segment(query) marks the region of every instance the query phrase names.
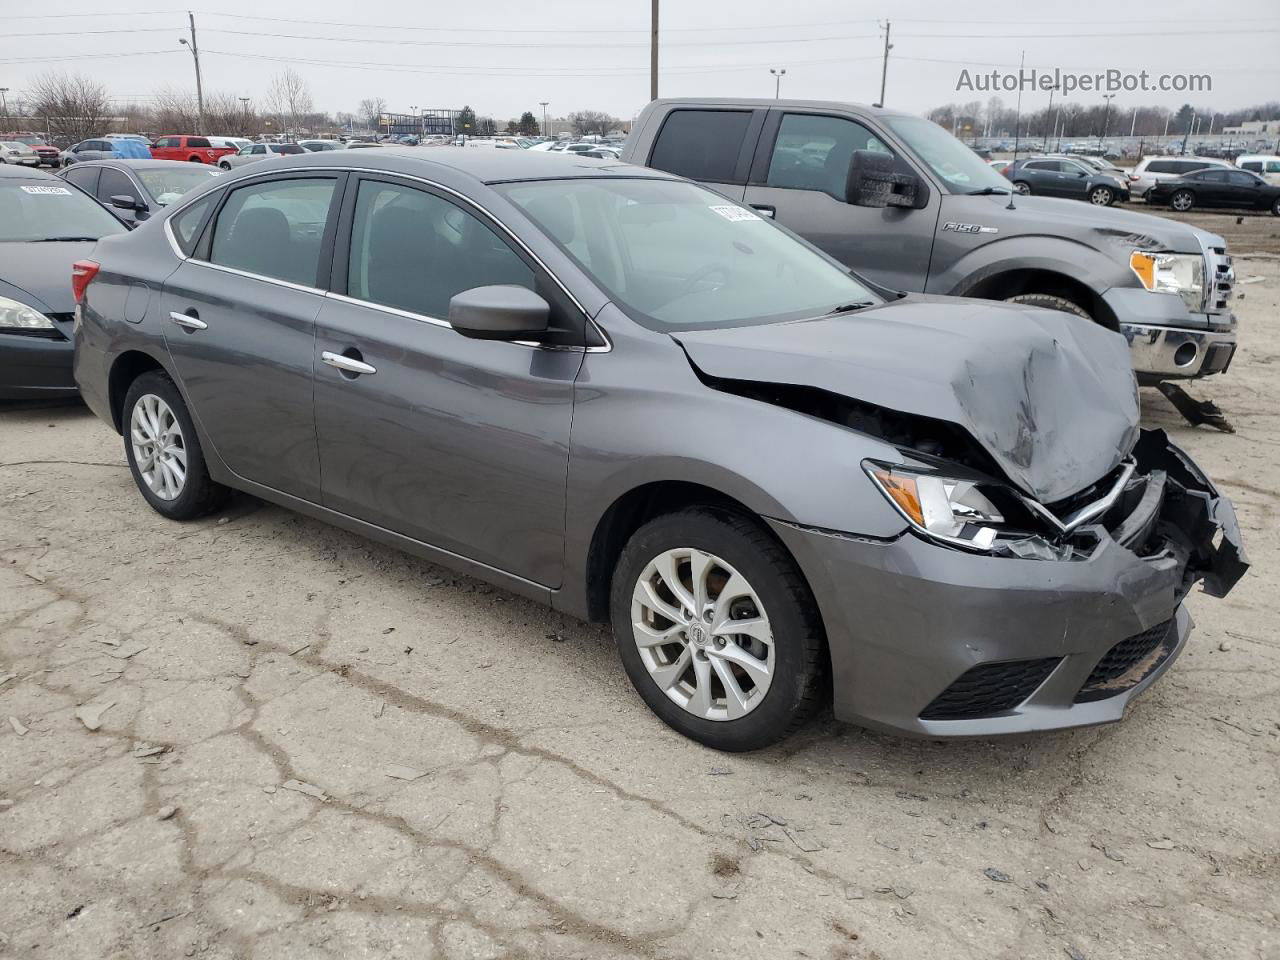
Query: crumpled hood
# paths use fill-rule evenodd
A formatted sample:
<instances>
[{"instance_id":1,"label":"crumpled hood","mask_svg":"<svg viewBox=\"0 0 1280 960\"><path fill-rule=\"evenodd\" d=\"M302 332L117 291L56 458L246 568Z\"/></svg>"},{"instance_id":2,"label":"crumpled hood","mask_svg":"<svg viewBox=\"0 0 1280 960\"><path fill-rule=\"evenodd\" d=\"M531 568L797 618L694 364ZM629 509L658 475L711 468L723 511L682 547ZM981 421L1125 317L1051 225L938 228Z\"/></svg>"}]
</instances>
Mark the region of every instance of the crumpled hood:
<instances>
[{"instance_id":1,"label":"crumpled hood","mask_svg":"<svg viewBox=\"0 0 1280 960\"><path fill-rule=\"evenodd\" d=\"M1139 414L1137 392L1125 339L1090 322L1054 311L984 301L912 295L891 304L815 320L672 334L698 369L716 378L809 386L898 412L948 421L965 429L988 453L1016 486L1043 503L1052 503L1080 491L1115 468L1137 442Z\"/></svg>"}]
</instances>

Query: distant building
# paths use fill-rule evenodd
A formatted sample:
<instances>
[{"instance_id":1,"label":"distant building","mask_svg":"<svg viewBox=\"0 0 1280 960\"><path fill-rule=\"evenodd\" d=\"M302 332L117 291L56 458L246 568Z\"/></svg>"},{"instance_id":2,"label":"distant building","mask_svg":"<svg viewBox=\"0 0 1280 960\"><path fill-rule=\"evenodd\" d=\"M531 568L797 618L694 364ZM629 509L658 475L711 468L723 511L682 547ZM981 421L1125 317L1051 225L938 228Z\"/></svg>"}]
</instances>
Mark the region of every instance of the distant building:
<instances>
[{"instance_id":1,"label":"distant building","mask_svg":"<svg viewBox=\"0 0 1280 960\"><path fill-rule=\"evenodd\" d=\"M1224 126L1221 131L1223 135L1242 136L1255 136L1280 133L1280 120L1271 120L1267 121L1248 121L1236 126Z\"/></svg>"}]
</instances>

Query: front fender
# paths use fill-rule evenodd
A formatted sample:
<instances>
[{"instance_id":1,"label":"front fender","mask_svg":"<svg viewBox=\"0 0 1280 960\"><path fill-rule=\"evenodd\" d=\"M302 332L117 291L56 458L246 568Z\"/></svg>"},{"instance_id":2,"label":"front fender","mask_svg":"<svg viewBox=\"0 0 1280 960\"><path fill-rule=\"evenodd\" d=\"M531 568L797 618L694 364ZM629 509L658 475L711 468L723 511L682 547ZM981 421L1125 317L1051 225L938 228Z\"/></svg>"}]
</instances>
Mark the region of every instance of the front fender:
<instances>
[{"instance_id":1,"label":"front fender","mask_svg":"<svg viewBox=\"0 0 1280 960\"><path fill-rule=\"evenodd\" d=\"M1080 282L1100 295L1114 286L1126 284L1127 266L1082 242L1063 237L1011 235L965 250L974 237L957 234L956 240L943 240L940 232L939 248L935 249L934 262L947 264L946 268L930 275L925 292L945 295L964 296L984 282L1001 274L1025 270L1046 271Z\"/></svg>"}]
</instances>

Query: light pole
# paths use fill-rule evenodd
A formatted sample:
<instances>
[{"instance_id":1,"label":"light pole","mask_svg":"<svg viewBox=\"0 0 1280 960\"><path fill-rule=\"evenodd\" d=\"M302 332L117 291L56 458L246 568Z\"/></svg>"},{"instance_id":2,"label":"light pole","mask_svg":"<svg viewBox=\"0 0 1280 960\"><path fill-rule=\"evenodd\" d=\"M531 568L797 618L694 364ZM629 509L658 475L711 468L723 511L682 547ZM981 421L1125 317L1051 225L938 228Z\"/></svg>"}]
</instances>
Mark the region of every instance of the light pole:
<instances>
[{"instance_id":1,"label":"light pole","mask_svg":"<svg viewBox=\"0 0 1280 960\"><path fill-rule=\"evenodd\" d=\"M778 69L770 68L770 74L775 77L775 99L780 99L780 84L781 78L787 73L785 68Z\"/></svg>"},{"instance_id":2,"label":"light pole","mask_svg":"<svg viewBox=\"0 0 1280 960\"><path fill-rule=\"evenodd\" d=\"M6 95L9 89L6 87L0 87L0 117L7 117L7 100Z\"/></svg>"},{"instance_id":3,"label":"light pole","mask_svg":"<svg viewBox=\"0 0 1280 960\"><path fill-rule=\"evenodd\" d=\"M1099 145L1105 154L1105 140L1108 130L1111 102L1116 95L1114 94L1104 94L1103 96L1106 101L1106 107L1104 113L1104 120Z\"/></svg>"},{"instance_id":4,"label":"light pole","mask_svg":"<svg viewBox=\"0 0 1280 960\"><path fill-rule=\"evenodd\" d=\"M542 135L548 139L550 135L547 120L547 108L550 102L546 101L539 102L543 113L543 122Z\"/></svg>"},{"instance_id":5,"label":"light pole","mask_svg":"<svg viewBox=\"0 0 1280 960\"><path fill-rule=\"evenodd\" d=\"M248 135L249 130L248 111L248 105L251 98L247 97L238 97L243 107L243 131L245 135Z\"/></svg>"},{"instance_id":6,"label":"light pole","mask_svg":"<svg viewBox=\"0 0 1280 960\"><path fill-rule=\"evenodd\" d=\"M197 134L203 134L204 120L204 108L202 82L194 18L193 14L189 13L190 35L190 42L185 38L180 38L180 44L187 46L193 56L195 70L198 102Z\"/></svg>"},{"instance_id":7,"label":"light pole","mask_svg":"<svg viewBox=\"0 0 1280 960\"><path fill-rule=\"evenodd\" d=\"M416 105L411 105L410 109L411 111L411 115L417 116L418 106ZM418 125L420 130L420 123L419 125Z\"/></svg>"}]
</instances>

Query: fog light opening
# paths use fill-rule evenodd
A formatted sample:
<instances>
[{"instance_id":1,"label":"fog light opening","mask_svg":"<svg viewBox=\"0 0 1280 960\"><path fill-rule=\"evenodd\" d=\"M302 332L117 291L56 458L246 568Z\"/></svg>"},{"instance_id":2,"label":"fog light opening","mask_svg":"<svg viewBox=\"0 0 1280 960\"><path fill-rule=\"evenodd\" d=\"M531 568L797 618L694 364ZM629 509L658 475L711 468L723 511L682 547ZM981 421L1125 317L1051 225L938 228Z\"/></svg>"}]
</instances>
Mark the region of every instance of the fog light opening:
<instances>
[{"instance_id":1,"label":"fog light opening","mask_svg":"<svg viewBox=\"0 0 1280 960\"><path fill-rule=\"evenodd\" d=\"M1191 365L1196 359L1198 355L1198 349L1196 344L1188 342L1181 345L1176 349L1173 359L1176 366L1181 367L1185 367Z\"/></svg>"}]
</instances>

